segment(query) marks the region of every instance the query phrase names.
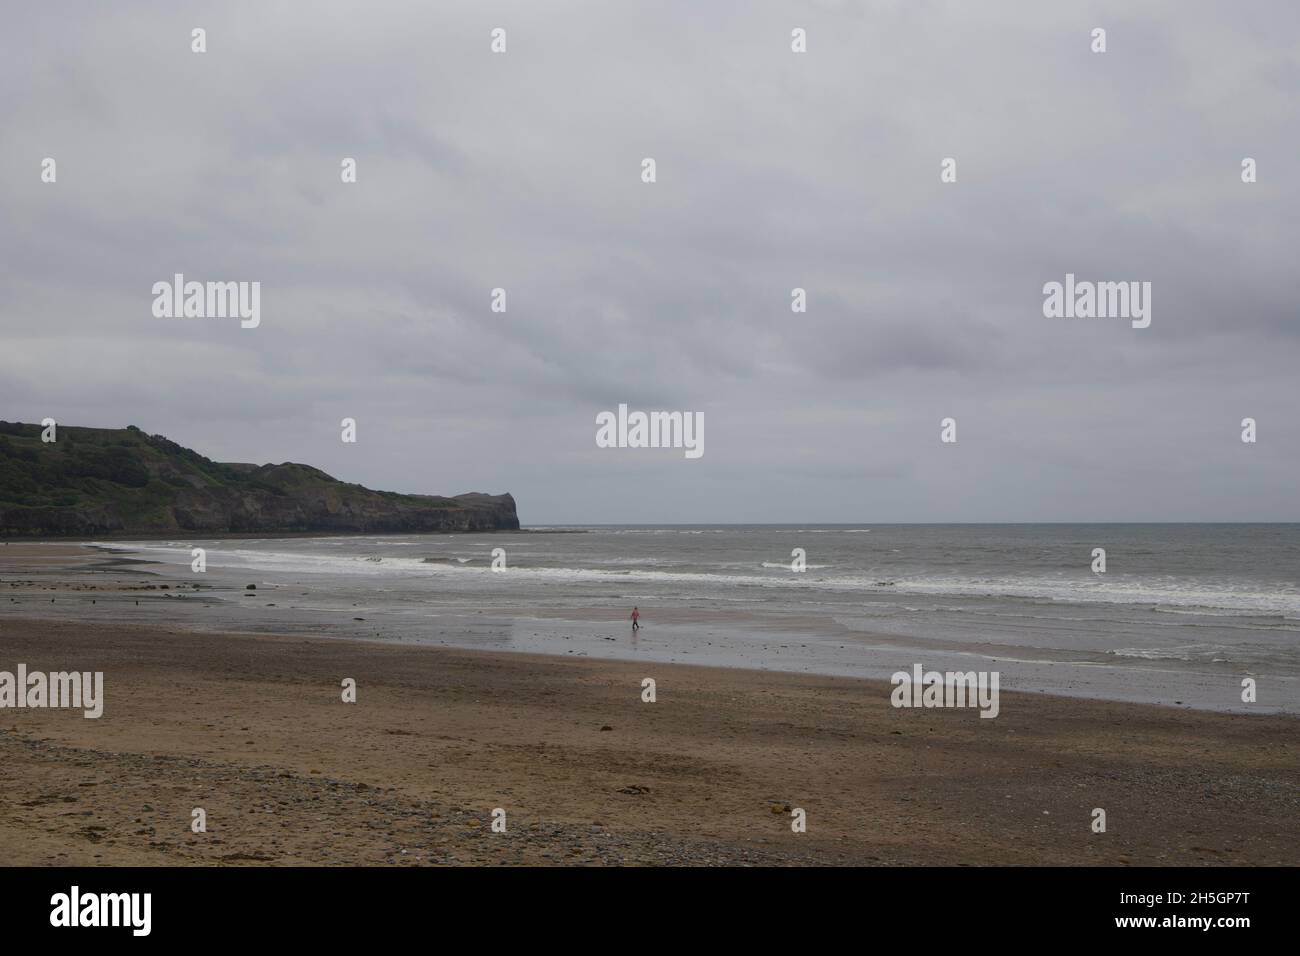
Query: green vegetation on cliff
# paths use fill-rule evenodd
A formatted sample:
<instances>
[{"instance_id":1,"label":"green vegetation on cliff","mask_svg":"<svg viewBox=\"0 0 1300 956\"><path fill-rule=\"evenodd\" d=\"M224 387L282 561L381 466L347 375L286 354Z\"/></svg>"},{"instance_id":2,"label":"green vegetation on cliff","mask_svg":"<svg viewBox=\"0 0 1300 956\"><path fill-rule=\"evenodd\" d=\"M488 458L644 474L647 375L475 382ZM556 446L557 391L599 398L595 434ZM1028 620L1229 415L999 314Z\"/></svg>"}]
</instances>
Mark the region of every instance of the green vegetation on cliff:
<instances>
[{"instance_id":1,"label":"green vegetation on cliff","mask_svg":"<svg viewBox=\"0 0 1300 956\"><path fill-rule=\"evenodd\" d=\"M0 535L84 535L156 533L175 531L226 533L487 531L519 528L512 496L469 494L451 498L372 491L359 485L344 483L313 467L294 463L258 465L218 463L159 435L149 435L134 426L118 430L58 426L56 442L42 442L40 425L0 422Z\"/></svg>"}]
</instances>

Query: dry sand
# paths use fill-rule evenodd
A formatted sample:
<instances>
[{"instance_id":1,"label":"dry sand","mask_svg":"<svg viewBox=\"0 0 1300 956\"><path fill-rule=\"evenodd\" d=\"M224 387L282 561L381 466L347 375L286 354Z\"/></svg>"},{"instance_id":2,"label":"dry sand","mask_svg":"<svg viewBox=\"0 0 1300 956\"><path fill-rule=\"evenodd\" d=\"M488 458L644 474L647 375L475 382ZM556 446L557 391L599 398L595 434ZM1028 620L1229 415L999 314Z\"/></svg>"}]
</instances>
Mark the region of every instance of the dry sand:
<instances>
[{"instance_id":1,"label":"dry sand","mask_svg":"<svg viewBox=\"0 0 1300 956\"><path fill-rule=\"evenodd\" d=\"M322 639L193 633L174 629L32 619L34 606L0 615L0 669L104 671L106 704L98 721L69 710L0 709L0 858L11 864L662 864L1300 864L1300 721L1290 717L1219 714L1003 692L1000 717L980 720L976 710L895 710L885 683L789 674L474 652ZM0 580L30 548L9 547L0 562ZM207 833L191 833L191 810L206 810ZM340 681L357 680L357 703L342 702ZM807 811L807 833L791 832L793 808ZM1092 809L1107 812L1107 833L1092 833ZM492 809L506 810L506 833L491 832ZM644 677L657 681L657 702L641 701ZM85 554L70 547L61 557L68 568Z\"/></svg>"}]
</instances>

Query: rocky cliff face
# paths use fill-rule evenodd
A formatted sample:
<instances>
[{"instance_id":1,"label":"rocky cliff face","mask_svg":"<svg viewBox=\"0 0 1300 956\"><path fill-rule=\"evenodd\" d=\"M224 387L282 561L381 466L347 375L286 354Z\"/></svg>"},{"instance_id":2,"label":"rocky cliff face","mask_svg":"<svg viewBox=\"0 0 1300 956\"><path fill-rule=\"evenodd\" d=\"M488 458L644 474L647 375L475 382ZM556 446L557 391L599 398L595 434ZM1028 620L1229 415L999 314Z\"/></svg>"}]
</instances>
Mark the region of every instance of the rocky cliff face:
<instances>
[{"instance_id":1,"label":"rocky cliff face","mask_svg":"<svg viewBox=\"0 0 1300 956\"><path fill-rule=\"evenodd\" d=\"M290 463L263 466L217 463L160 436L149 436L134 428L116 430L58 427L56 443L41 443L39 426L0 422L0 535L85 536L179 532L222 533L368 532L373 533L466 532L519 529L516 506L512 495L465 494L453 497L396 494L342 482L310 466Z\"/></svg>"},{"instance_id":2,"label":"rocky cliff face","mask_svg":"<svg viewBox=\"0 0 1300 956\"><path fill-rule=\"evenodd\" d=\"M169 511L177 530L218 533L335 532L402 533L516 530L519 526L512 495L465 494L449 498L427 496L386 496L354 485L340 486L279 497L259 490L231 495L215 495L199 491L181 491Z\"/></svg>"}]
</instances>

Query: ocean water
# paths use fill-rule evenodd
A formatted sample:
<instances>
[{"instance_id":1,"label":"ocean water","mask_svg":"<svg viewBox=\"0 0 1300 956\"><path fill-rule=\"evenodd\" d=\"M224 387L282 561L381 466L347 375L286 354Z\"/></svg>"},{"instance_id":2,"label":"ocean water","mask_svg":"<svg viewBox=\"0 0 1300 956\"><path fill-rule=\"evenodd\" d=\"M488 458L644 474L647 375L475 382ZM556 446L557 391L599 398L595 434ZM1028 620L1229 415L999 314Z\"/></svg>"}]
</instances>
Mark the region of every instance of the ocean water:
<instances>
[{"instance_id":1,"label":"ocean water","mask_svg":"<svg viewBox=\"0 0 1300 956\"><path fill-rule=\"evenodd\" d=\"M1300 711L1300 525L1051 525L793 525L542 528L520 533L112 542L101 546L163 563L218 590L205 592L201 607L231 612L203 615L193 597L170 601L170 609L219 627L235 619L243 629L282 630L291 627L370 639L878 677L920 663L930 669L998 669L1004 688L1246 711ZM206 548L208 573L189 572L190 547ZM1248 676L1258 681L1258 703L1241 702L1241 681ZM625 617L637 605L646 626L633 642ZM1106 572L1092 572L1093 548L1106 549ZM792 571L793 550L806 553L806 571ZM493 571L493 549L503 549L506 571ZM256 583L256 597L240 592Z\"/></svg>"}]
</instances>

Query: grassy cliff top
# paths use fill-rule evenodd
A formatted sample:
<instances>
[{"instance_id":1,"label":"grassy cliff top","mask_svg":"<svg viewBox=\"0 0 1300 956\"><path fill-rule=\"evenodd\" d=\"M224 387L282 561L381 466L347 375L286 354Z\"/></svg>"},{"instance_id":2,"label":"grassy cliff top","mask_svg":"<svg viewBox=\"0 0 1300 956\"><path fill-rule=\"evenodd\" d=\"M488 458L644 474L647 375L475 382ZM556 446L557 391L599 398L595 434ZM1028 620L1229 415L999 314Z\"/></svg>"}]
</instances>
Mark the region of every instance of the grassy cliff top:
<instances>
[{"instance_id":1,"label":"grassy cliff top","mask_svg":"<svg viewBox=\"0 0 1300 956\"><path fill-rule=\"evenodd\" d=\"M135 426L115 430L58 425L54 442L43 442L41 425L0 421L0 509L14 532L37 531L49 524L56 513L109 516L75 521L72 526L121 526L121 530L209 526L218 531L223 523L265 525L267 530L313 530L315 525L365 531L368 517L388 527L399 527L417 512L427 517L416 522L415 530L435 530L438 522L427 519L431 511L493 508L515 510L512 497L468 494L452 498L369 490L358 484L345 483L312 466L290 462L260 465L216 462L161 435L150 435Z\"/></svg>"}]
</instances>

